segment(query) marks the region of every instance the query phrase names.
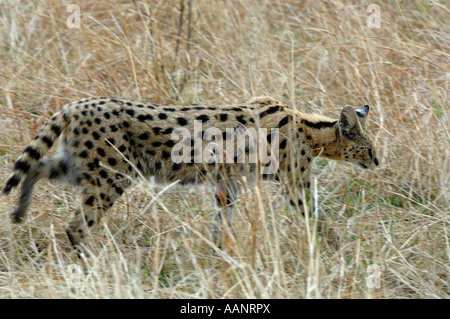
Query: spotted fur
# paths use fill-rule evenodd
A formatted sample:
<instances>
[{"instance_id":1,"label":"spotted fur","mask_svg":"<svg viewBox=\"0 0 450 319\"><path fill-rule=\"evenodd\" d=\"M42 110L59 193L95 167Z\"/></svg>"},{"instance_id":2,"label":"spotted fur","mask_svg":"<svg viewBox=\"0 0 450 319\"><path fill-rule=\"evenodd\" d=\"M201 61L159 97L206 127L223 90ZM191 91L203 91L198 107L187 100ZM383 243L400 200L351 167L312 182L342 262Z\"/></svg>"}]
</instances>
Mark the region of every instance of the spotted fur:
<instances>
[{"instance_id":1,"label":"spotted fur","mask_svg":"<svg viewBox=\"0 0 450 319\"><path fill-rule=\"evenodd\" d=\"M68 238L76 248L88 243L87 236L90 228L98 223L101 217L140 175L146 178L153 176L158 183L166 183L178 180L184 185L207 180L217 184L216 198L218 207L215 220L222 221L222 209L228 210L228 219L231 220L232 206L238 194L238 185L236 176L244 172L257 172L256 165L240 164L175 163L171 157L172 148L179 142L171 139L172 133L181 127L193 132L193 120L201 121L205 132L208 128L215 127L226 133L226 128L277 128L279 132L279 170L273 174L265 174L263 178L279 180L286 186L286 191L293 208L302 211L304 200L309 198L309 179L311 164L314 157L318 156L355 163L364 168L371 168L379 164L375 149L367 132L365 123L369 110L368 105L356 110L350 106L344 107L338 120L319 115L305 114L282 104L274 98L265 96L253 98L241 104L213 106L187 105L160 105L111 97L88 98L66 105L43 126L15 163L13 172L3 189L3 193L7 194L22 183L21 193L18 206L13 215L13 221L20 222L24 219L32 194L34 184L42 177L61 181L81 187L81 203L67 229ZM47 152L59 139L59 151L54 157L45 156ZM268 144L275 143L270 133L266 138ZM215 138L226 140L228 136L224 133ZM186 140L182 143L192 144L193 140ZM196 156L194 149L191 154L192 159ZM245 152L250 152L247 145Z\"/></svg>"}]
</instances>

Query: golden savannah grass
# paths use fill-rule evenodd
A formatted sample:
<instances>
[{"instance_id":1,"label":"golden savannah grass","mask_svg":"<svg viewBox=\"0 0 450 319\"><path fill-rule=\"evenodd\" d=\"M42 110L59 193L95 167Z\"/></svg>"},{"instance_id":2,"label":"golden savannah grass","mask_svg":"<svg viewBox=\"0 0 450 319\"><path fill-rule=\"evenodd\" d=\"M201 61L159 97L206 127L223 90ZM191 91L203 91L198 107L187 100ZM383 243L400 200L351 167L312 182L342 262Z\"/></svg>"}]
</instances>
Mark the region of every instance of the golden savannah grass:
<instances>
[{"instance_id":1,"label":"golden savannah grass","mask_svg":"<svg viewBox=\"0 0 450 319\"><path fill-rule=\"evenodd\" d=\"M79 27L69 28L67 4L58 1L24 2L19 6L9 0L0 2L0 83L2 90L0 98L0 183L4 185L16 160L44 123L67 103L94 96L116 96L153 103L214 105L236 104L253 96L270 95L301 112L316 113L335 118L345 105L370 105L371 113L367 122L381 165L373 170L364 170L352 165L319 158L313 162L312 191L330 232L330 236L317 236L309 215L304 218L294 212L283 198L278 182L260 183L254 188L245 188L235 207L232 228L232 245L225 250L218 249L210 237L215 191L207 185L180 188L174 183L161 187L145 179L126 191L91 234L97 254L80 261L73 252L63 226L71 218L77 203L75 189L46 181L38 182L26 221L18 227L9 221L16 204L17 193L0 197L0 298L439 298L449 298L449 184L448 80L449 58L445 19L449 9L443 4L422 1L380 3L380 28L368 28L368 2L345 2L285 1L281 2L237 1L218 3L214 1L80 1L81 19ZM72 269L83 269L74 282Z\"/></svg>"}]
</instances>

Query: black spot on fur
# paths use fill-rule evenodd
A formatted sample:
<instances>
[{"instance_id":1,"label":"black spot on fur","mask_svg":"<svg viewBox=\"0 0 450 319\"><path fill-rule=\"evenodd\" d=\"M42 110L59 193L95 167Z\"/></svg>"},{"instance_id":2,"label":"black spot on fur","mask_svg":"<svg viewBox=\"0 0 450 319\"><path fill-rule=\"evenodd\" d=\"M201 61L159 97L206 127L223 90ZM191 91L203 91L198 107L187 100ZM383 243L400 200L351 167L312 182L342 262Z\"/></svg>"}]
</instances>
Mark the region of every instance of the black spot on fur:
<instances>
[{"instance_id":1,"label":"black spot on fur","mask_svg":"<svg viewBox=\"0 0 450 319\"><path fill-rule=\"evenodd\" d=\"M144 132L146 133L143 133L137 137L141 140L148 140L150 136L148 132Z\"/></svg>"},{"instance_id":2,"label":"black spot on fur","mask_svg":"<svg viewBox=\"0 0 450 319\"><path fill-rule=\"evenodd\" d=\"M288 124L289 121L292 116L290 115L289 115L285 117L279 122L278 127L280 128L285 125Z\"/></svg>"},{"instance_id":3,"label":"black spot on fur","mask_svg":"<svg viewBox=\"0 0 450 319\"><path fill-rule=\"evenodd\" d=\"M98 132L94 131L92 134L92 136L93 136L95 140L99 140L101 136L100 135Z\"/></svg>"},{"instance_id":4,"label":"black spot on fur","mask_svg":"<svg viewBox=\"0 0 450 319\"><path fill-rule=\"evenodd\" d=\"M53 168L52 168L50 172L49 179L55 179L59 177L59 173L57 169Z\"/></svg>"},{"instance_id":5,"label":"black spot on fur","mask_svg":"<svg viewBox=\"0 0 450 319\"><path fill-rule=\"evenodd\" d=\"M51 138L47 136L44 136L40 139L48 146L46 147L51 148L53 144L53 142Z\"/></svg>"},{"instance_id":6,"label":"black spot on fur","mask_svg":"<svg viewBox=\"0 0 450 319\"><path fill-rule=\"evenodd\" d=\"M162 154L162 158L165 159L169 159L171 157L171 153L165 150L163 150Z\"/></svg>"},{"instance_id":7,"label":"black spot on fur","mask_svg":"<svg viewBox=\"0 0 450 319\"><path fill-rule=\"evenodd\" d=\"M88 156L88 152L85 150L83 151L78 155L83 158L87 158Z\"/></svg>"},{"instance_id":8,"label":"black spot on fur","mask_svg":"<svg viewBox=\"0 0 450 319\"><path fill-rule=\"evenodd\" d=\"M121 187L116 186L115 189L115 190L118 195L122 195L124 191Z\"/></svg>"},{"instance_id":9,"label":"black spot on fur","mask_svg":"<svg viewBox=\"0 0 450 319\"><path fill-rule=\"evenodd\" d=\"M330 128L334 126L337 122L338 121L328 122L320 121L315 123L304 120L304 124L311 128L316 129Z\"/></svg>"},{"instance_id":10,"label":"black spot on fur","mask_svg":"<svg viewBox=\"0 0 450 319\"><path fill-rule=\"evenodd\" d=\"M169 140L165 142L164 145L169 147L173 147L175 144L176 143L172 140Z\"/></svg>"},{"instance_id":11,"label":"black spot on fur","mask_svg":"<svg viewBox=\"0 0 450 319\"><path fill-rule=\"evenodd\" d=\"M269 107L267 110L266 110L258 114L259 118L261 118L267 115L275 113L279 111L281 107L278 105L274 106Z\"/></svg>"},{"instance_id":12,"label":"black spot on fur","mask_svg":"<svg viewBox=\"0 0 450 319\"><path fill-rule=\"evenodd\" d=\"M42 157L42 155L40 150L35 148L32 146L27 146L24 150L23 152L28 154L31 158L37 161Z\"/></svg>"},{"instance_id":13,"label":"black spot on fur","mask_svg":"<svg viewBox=\"0 0 450 319\"><path fill-rule=\"evenodd\" d=\"M64 175L68 173L69 169L66 161L61 161L59 164L59 166Z\"/></svg>"},{"instance_id":14,"label":"black spot on fur","mask_svg":"<svg viewBox=\"0 0 450 319\"><path fill-rule=\"evenodd\" d=\"M60 126L56 124L52 124L51 126L51 130L57 135L59 136L61 133L61 128Z\"/></svg>"},{"instance_id":15,"label":"black spot on fur","mask_svg":"<svg viewBox=\"0 0 450 319\"><path fill-rule=\"evenodd\" d=\"M108 202L110 201L110 197L107 195L103 193L100 193L100 198L104 201Z\"/></svg>"},{"instance_id":16,"label":"black spot on fur","mask_svg":"<svg viewBox=\"0 0 450 319\"><path fill-rule=\"evenodd\" d=\"M158 118L162 120L163 120L168 118L167 114L163 113L159 113L161 114L158 114Z\"/></svg>"},{"instance_id":17,"label":"black spot on fur","mask_svg":"<svg viewBox=\"0 0 450 319\"><path fill-rule=\"evenodd\" d=\"M153 116L149 114L144 115L142 114L138 116L137 119L142 122L144 122L148 120L153 120Z\"/></svg>"},{"instance_id":18,"label":"black spot on fur","mask_svg":"<svg viewBox=\"0 0 450 319\"><path fill-rule=\"evenodd\" d=\"M182 164L180 163L175 163L172 165L172 169L175 170L179 170L182 166Z\"/></svg>"},{"instance_id":19,"label":"black spot on fur","mask_svg":"<svg viewBox=\"0 0 450 319\"><path fill-rule=\"evenodd\" d=\"M107 177L108 179L108 174L105 170L101 170L100 169L99 174L101 177L106 179Z\"/></svg>"},{"instance_id":20,"label":"black spot on fur","mask_svg":"<svg viewBox=\"0 0 450 319\"><path fill-rule=\"evenodd\" d=\"M209 120L209 116L207 115L199 115L201 116L197 116L196 119L201 121L203 123L207 122Z\"/></svg>"},{"instance_id":21,"label":"black spot on fur","mask_svg":"<svg viewBox=\"0 0 450 319\"><path fill-rule=\"evenodd\" d=\"M240 115L238 116L236 116L237 121L244 125L248 122L247 121L244 117L245 116Z\"/></svg>"},{"instance_id":22,"label":"black spot on fur","mask_svg":"<svg viewBox=\"0 0 450 319\"><path fill-rule=\"evenodd\" d=\"M177 117L177 122L179 125L184 126L188 124L188 122L185 118L181 117L179 117L178 119Z\"/></svg>"},{"instance_id":23,"label":"black spot on fur","mask_svg":"<svg viewBox=\"0 0 450 319\"><path fill-rule=\"evenodd\" d=\"M102 148L97 148L97 152L100 156L104 157L106 154L105 150Z\"/></svg>"},{"instance_id":24,"label":"black spot on fur","mask_svg":"<svg viewBox=\"0 0 450 319\"><path fill-rule=\"evenodd\" d=\"M113 166L117 165L117 160L113 158L108 158L108 161L109 165Z\"/></svg>"},{"instance_id":25,"label":"black spot on fur","mask_svg":"<svg viewBox=\"0 0 450 319\"><path fill-rule=\"evenodd\" d=\"M9 194L11 190L19 184L21 180L20 176L19 176L15 174L9 178L4 188L3 189L3 194Z\"/></svg>"},{"instance_id":26,"label":"black spot on fur","mask_svg":"<svg viewBox=\"0 0 450 319\"><path fill-rule=\"evenodd\" d=\"M86 205L93 206L95 201L96 201L96 197L94 196L90 196L85 202Z\"/></svg>"},{"instance_id":27,"label":"black spot on fur","mask_svg":"<svg viewBox=\"0 0 450 319\"><path fill-rule=\"evenodd\" d=\"M220 121L224 122L225 121L228 119L228 114L223 113L219 115Z\"/></svg>"},{"instance_id":28,"label":"black spot on fur","mask_svg":"<svg viewBox=\"0 0 450 319\"><path fill-rule=\"evenodd\" d=\"M173 132L173 128L170 128L170 127L166 129L161 133L164 134L171 134Z\"/></svg>"}]
</instances>

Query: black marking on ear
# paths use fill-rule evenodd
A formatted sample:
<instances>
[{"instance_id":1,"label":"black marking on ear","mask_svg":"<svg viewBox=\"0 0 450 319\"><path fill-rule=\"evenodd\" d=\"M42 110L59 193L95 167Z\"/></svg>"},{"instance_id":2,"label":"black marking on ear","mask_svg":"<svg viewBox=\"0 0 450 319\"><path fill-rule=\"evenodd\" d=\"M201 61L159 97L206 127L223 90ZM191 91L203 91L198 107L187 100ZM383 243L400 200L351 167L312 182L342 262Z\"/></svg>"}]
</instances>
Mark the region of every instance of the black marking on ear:
<instances>
[{"instance_id":1,"label":"black marking on ear","mask_svg":"<svg viewBox=\"0 0 450 319\"><path fill-rule=\"evenodd\" d=\"M363 118L367 117L368 114L370 109L369 105L364 105L362 108L355 110L358 117Z\"/></svg>"}]
</instances>

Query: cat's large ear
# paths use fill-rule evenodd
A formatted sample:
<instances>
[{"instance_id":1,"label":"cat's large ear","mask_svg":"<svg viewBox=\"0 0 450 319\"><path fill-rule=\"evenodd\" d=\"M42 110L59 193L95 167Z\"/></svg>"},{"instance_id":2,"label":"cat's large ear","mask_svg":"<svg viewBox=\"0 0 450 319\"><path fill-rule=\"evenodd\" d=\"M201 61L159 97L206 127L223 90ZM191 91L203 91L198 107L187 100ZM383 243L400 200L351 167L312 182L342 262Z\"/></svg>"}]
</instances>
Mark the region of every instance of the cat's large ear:
<instances>
[{"instance_id":1,"label":"cat's large ear","mask_svg":"<svg viewBox=\"0 0 450 319\"><path fill-rule=\"evenodd\" d=\"M346 133L357 127L358 121L358 116L356 112L352 106L346 106L342 109L339 120L339 125L341 132L345 134Z\"/></svg>"}]
</instances>

